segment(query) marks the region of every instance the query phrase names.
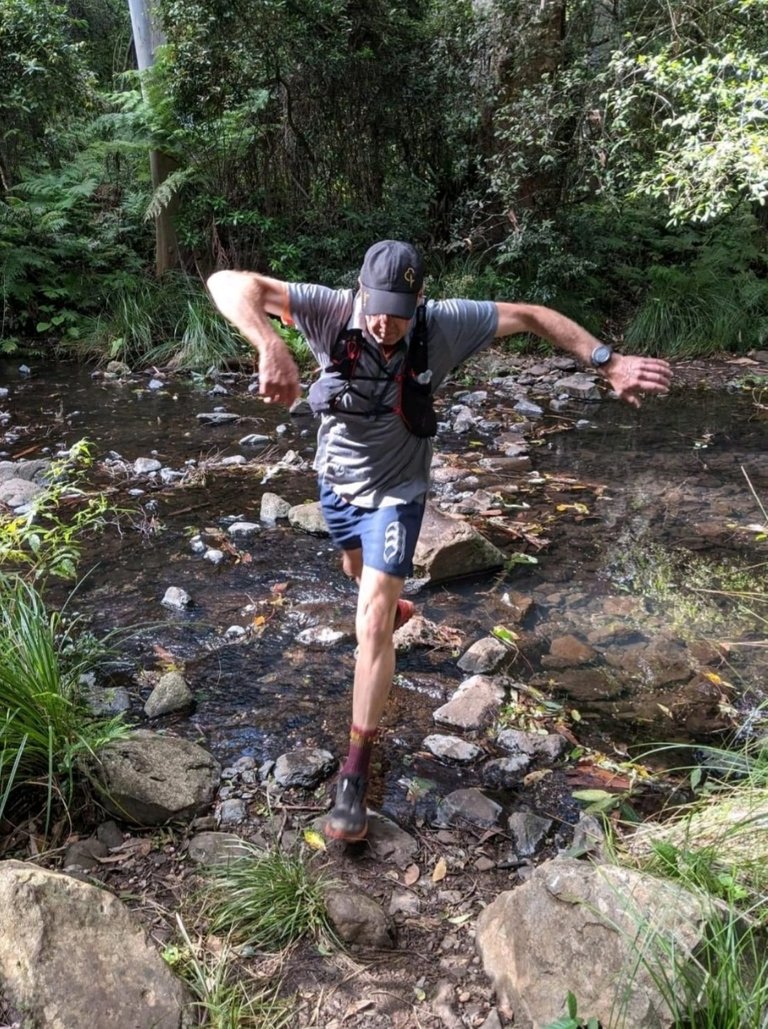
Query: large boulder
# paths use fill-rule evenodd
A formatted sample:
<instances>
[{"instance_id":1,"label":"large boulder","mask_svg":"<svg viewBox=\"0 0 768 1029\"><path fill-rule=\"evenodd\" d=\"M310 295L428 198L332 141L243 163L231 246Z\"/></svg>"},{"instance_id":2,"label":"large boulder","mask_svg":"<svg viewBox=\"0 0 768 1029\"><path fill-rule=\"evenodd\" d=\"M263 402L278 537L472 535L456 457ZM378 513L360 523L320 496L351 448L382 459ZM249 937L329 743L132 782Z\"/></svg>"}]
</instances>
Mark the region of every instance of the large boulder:
<instances>
[{"instance_id":1,"label":"large boulder","mask_svg":"<svg viewBox=\"0 0 768 1029\"><path fill-rule=\"evenodd\" d=\"M501 567L505 561L505 555L465 521L449 517L429 503L426 508L420 536L414 556L415 575L433 582L440 582Z\"/></svg>"},{"instance_id":2,"label":"large boulder","mask_svg":"<svg viewBox=\"0 0 768 1029\"><path fill-rule=\"evenodd\" d=\"M148 939L142 927L123 903L106 891L65 875L13 860L0 862L0 979L7 1002L23 1015L24 1029L72 1029L84 1026L136 1029L180 1029L186 993Z\"/></svg>"},{"instance_id":3,"label":"large boulder","mask_svg":"<svg viewBox=\"0 0 768 1029\"><path fill-rule=\"evenodd\" d=\"M190 741L156 734L146 730L140 730L127 738L111 742L101 750L92 771L95 784L108 811L121 819L140 825L159 825L171 820L186 820L209 810L220 780L220 765L206 750Z\"/></svg>"},{"instance_id":4,"label":"large boulder","mask_svg":"<svg viewBox=\"0 0 768 1029\"><path fill-rule=\"evenodd\" d=\"M674 1023L667 1000L658 986L671 974L671 953L695 976L695 952L702 942L709 911L704 902L679 886L621 866L597 865L563 857L539 866L528 880L515 890L502 893L478 916L477 945L501 1006L513 1012L515 1029L541 1029L562 1015L567 994L572 992L584 1017L595 1017L607 1029L666 1029Z\"/></svg>"}]
</instances>

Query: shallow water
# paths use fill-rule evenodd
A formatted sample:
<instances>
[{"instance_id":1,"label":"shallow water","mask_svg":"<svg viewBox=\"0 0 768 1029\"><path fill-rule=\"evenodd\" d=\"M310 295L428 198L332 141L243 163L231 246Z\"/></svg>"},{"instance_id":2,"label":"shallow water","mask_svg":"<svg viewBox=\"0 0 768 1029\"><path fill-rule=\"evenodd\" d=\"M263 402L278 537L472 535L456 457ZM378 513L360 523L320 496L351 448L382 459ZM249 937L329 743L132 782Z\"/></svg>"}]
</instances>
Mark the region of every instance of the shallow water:
<instances>
[{"instance_id":1,"label":"shallow water","mask_svg":"<svg viewBox=\"0 0 768 1029\"><path fill-rule=\"evenodd\" d=\"M84 555L85 576L72 603L92 619L96 633L133 626L120 651L132 664L130 676L137 713L149 690L136 689L135 671L182 663L198 702L193 716L165 723L209 746L225 765L247 752L261 762L296 746L323 746L340 755L345 751L353 661L354 590L342 575L329 542L285 527L267 528L217 568L190 552L189 536L207 527L224 530L234 516L257 522L261 495L267 489L297 503L316 497L312 470L266 474L290 449L311 463L315 438L311 419L292 419L248 393L248 376L223 378L228 396L209 395L210 383L175 377L161 392L146 390L149 375L124 383L94 379L89 369L63 365L34 366L28 378L8 362L0 367L0 382L13 391L6 405L12 416L0 439L0 459L51 455L84 437L91 440L97 464L114 453L128 462L153 455L174 470L242 452L249 465L211 471L171 486L148 485L140 498L128 497L131 479L95 474L118 507L129 508ZM536 427L532 474L508 476L478 472L478 482L518 488L522 520L530 519L550 542L539 551L505 529L490 528L487 533L510 554L524 550L540 563L417 592L418 611L439 625L457 630L464 648L509 618L502 596L511 589L535 596L537 606L524 628L532 641L540 624L582 634L599 617L605 597L618 589L613 567L632 542L644 539L705 554L766 561L766 549L743 527L763 519L755 496L768 498L767 426L747 394L689 388L647 403L639 413L612 402L573 405L566 415L549 416ZM455 789L474 774L444 767L422 751L422 739L436 728L431 713L450 696L465 676L456 667L457 653L439 647L399 656L397 681L385 716L376 798L395 814L403 807L407 781L419 775ZM765 682L764 650L745 648L732 652L731 662L747 696ZM347 641L329 651L297 644L296 632L312 624L330 624L348 633ZM640 730L613 721L597 704L591 725L592 736L625 747ZM481 434L448 436L437 445L471 467L483 451ZM185 588L195 603L186 613L170 612L159 604L169 584ZM239 423L220 426L203 425L195 416L219 407L240 415ZM535 644L514 673L523 680L541 671ZM272 441L259 449L238 444L247 433L264 433ZM228 641L224 632L233 624L249 629L246 638ZM490 398L486 413L510 407L508 398ZM764 628L756 619L753 636Z\"/></svg>"}]
</instances>

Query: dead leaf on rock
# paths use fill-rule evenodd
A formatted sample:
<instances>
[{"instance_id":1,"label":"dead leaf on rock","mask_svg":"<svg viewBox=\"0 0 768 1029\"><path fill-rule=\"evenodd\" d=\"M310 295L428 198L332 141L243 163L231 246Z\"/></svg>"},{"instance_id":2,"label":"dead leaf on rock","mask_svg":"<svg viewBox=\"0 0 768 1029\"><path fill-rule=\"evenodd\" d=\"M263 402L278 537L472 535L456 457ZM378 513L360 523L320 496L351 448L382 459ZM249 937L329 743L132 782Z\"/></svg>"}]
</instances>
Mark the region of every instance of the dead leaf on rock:
<instances>
[{"instance_id":1,"label":"dead leaf on rock","mask_svg":"<svg viewBox=\"0 0 768 1029\"><path fill-rule=\"evenodd\" d=\"M543 770L538 770L528 773L523 779L523 783L525 786L534 785L553 773L551 769L541 769Z\"/></svg>"},{"instance_id":2,"label":"dead leaf on rock","mask_svg":"<svg viewBox=\"0 0 768 1029\"><path fill-rule=\"evenodd\" d=\"M419 879L421 874L418 865L414 864L410 864L406 869L404 873L404 881L406 885L411 886L415 884Z\"/></svg>"}]
</instances>

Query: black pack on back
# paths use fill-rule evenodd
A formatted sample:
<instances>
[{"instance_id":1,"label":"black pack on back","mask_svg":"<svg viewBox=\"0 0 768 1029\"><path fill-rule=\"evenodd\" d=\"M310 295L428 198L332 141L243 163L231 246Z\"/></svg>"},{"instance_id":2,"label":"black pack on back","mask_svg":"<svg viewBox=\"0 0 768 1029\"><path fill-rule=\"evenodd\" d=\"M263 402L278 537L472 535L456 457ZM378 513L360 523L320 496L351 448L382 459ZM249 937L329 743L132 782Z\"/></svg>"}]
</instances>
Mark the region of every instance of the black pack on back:
<instances>
[{"instance_id":1,"label":"black pack on back","mask_svg":"<svg viewBox=\"0 0 768 1029\"><path fill-rule=\"evenodd\" d=\"M396 405L388 406L378 403L367 412L344 411L346 416L355 414L363 417L374 418L387 413L397 413L411 433L422 438L433 437L437 431L437 418L434 410L431 383L432 374L429 368L426 314L426 305L417 307L415 323L408 346L407 354L400 371L392 376L381 363L381 374L376 376L357 375L358 360L366 344L361 330L345 328L339 333L331 352L331 362L310 389L309 401L315 413L332 412L338 409L340 399L347 392L357 392L353 384L364 379L395 382L398 386Z\"/></svg>"}]
</instances>

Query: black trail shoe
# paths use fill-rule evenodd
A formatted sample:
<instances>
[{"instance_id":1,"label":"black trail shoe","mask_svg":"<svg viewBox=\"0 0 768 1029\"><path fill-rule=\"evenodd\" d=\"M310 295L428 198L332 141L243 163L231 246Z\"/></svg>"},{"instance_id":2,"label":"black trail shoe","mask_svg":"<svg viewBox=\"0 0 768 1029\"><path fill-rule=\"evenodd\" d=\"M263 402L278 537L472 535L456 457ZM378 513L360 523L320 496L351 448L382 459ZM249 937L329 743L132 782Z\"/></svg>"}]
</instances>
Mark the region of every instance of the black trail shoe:
<instances>
[{"instance_id":1,"label":"black trail shoe","mask_svg":"<svg viewBox=\"0 0 768 1029\"><path fill-rule=\"evenodd\" d=\"M324 831L329 838L351 842L364 839L367 832L367 814L365 800L367 781L360 775L342 775L338 782L335 806L325 822Z\"/></svg>"}]
</instances>

